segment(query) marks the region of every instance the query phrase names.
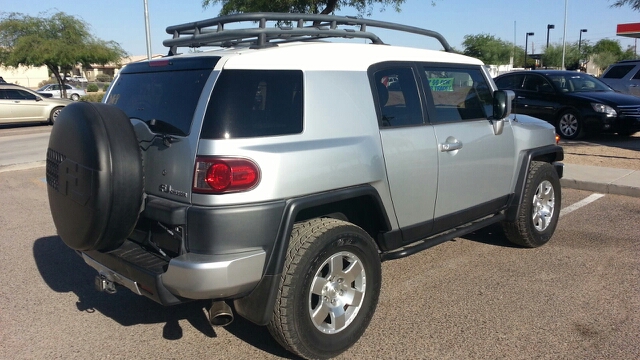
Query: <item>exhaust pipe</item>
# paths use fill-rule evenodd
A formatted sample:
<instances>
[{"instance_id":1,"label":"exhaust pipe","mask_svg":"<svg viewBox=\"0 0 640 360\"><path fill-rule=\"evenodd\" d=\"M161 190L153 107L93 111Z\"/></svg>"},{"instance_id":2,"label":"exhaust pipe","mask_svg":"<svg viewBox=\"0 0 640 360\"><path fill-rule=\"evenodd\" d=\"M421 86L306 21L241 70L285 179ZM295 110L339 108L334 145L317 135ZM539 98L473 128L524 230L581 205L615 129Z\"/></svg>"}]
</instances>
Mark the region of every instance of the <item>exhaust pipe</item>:
<instances>
[{"instance_id":1,"label":"exhaust pipe","mask_svg":"<svg viewBox=\"0 0 640 360\"><path fill-rule=\"evenodd\" d=\"M212 326L225 326L229 324L233 321L234 317L233 313L230 307L226 302L222 301L214 301L211 306L209 310L209 321Z\"/></svg>"}]
</instances>

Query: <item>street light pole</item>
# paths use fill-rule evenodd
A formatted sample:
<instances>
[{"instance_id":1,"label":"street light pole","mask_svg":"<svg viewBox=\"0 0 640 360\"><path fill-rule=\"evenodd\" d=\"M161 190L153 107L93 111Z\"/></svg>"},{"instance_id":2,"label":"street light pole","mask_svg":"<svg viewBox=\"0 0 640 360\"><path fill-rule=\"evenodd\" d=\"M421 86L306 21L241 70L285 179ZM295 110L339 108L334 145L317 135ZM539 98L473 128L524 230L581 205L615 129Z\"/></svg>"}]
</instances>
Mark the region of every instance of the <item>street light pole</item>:
<instances>
[{"instance_id":1,"label":"street light pole","mask_svg":"<svg viewBox=\"0 0 640 360\"><path fill-rule=\"evenodd\" d=\"M550 30L555 28L556 27L552 24L548 24L547 27L547 35L546 44L546 48L548 48L549 44L549 34Z\"/></svg>"},{"instance_id":2,"label":"street light pole","mask_svg":"<svg viewBox=\"0 0 640 360\"><path fill-rule=\"evenodd\" d=\"M581 55L580 48L581 50L581 42L582 34L583 32L587 32L587 29L580 29L579 40L579 55Z\"/></svg>"},{"instance_id":3,"label":"street light pole","mask_svg":"<svg viewBox=\"0 0 640 360\"><path fill-rule=\"evenodd\" d=\"M144 0L144 10L145 24L146 36L147 54L148 60L151 60L152 55L151 54L151 46L150 31L149 18L148 9L148 5L147 0Z\"/></svg>"},{"instance_id":4,"label":"street light pole","mask_svg":"<svg viewBox=\"0 0 640 360\"><path fill-rule=\"evenodd\" d=\"M524 64L524 68L526 69L527 61L527 56L528 38L529 36L533 36L534 34L534 32L528 32L526 33L525 48Z\"/></svg>"}]
</instances>

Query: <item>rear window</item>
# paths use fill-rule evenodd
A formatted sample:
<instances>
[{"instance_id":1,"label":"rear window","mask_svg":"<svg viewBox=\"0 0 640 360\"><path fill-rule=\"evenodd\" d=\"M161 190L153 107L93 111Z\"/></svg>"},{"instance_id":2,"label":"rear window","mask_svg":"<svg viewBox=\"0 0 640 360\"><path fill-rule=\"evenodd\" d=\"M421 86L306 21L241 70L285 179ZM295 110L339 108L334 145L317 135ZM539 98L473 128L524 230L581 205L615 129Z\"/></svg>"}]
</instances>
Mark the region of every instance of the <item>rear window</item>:
<instances>
[{"instance_id":1,"label":"rear window","mask_svg":"<svg viewBox=\"0 0 640 360\"><path fill-rule=\"evenodd\" d=\"M195 109L204 86L218 58L208 58L200 61L192 59L187 61L175 60L167 60L147 62L129 65L123 69L117 81L112 87L106 103L115 105L122 110L131 118L139 119L151 125L152 130L172 135L185 136L189 134Z\"/></svg>"},{"instance_id":2,"label":"rear window","mask_svg":"<svg viewBox=\"0 0 640 360\"><path fill-rule=\"evenodd\" d=\"M225 139L270 136L285 135L301 133L303 128L303 101L302 94L303 76L302 71L294 70L223 70L216 82L204 120L201 138L210 139Z\"/></svg>"},{"instance_id":3,"label":"rear window","mask_svg":"<svg viewBox=\"0 0 640 360\"><path fill-rule=\"evenodd\" d=\"M603 76L603 78L617 79L621 79L635 67L635 65L617 65L619 66L614 66L609 69Z\"/></svg>"}]
</instances>

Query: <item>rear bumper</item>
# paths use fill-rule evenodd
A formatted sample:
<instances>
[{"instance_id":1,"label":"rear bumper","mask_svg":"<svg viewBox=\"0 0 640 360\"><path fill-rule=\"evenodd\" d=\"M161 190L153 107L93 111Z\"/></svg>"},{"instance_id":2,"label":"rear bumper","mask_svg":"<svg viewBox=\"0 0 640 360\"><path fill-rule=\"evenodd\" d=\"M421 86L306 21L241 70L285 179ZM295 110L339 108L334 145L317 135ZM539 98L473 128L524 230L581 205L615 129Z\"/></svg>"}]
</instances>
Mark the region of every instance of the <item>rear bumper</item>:
<instances>
[{"instance_id":1,"label":"rear bumper","mask_svg":"<svg viewBox=\"0 0 640 360\"><path fill-rule=\"evenodd\" d=\"M101 277L110 281L124 286L137 294L145 296L163 305L171 305L195 299L212 299L233 298L251 291L261 279L267 254L261 249L232 254L216 255L207 255L187 253L167 261L145 250L134 242L126 241L121 247L113 251L105 253L94 251L80 253L87 264L97 270Z\"/></svg>"}]
</instances>

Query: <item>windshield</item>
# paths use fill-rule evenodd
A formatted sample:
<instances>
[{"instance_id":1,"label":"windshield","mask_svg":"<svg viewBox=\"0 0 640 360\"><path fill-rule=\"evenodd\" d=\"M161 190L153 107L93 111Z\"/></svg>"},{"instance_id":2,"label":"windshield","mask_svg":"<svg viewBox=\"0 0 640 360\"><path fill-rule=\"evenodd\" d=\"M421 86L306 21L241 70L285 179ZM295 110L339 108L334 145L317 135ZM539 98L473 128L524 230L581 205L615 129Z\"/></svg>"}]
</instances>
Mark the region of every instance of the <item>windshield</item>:
<instances>
[{"instance_id":1,"label":"windshield","mask_svg":"<svg viewBox=\"0 0 640 360\"><path fill-rule=\"evenodd\" d=\"M187 69L177 69L169 67L150 68L146 65L141 73L135 68L122 72L113 86L105 103L114 105L121 109L131 118L136 118L148 123L165 124L162 127L163 133L181 136L185 136L189 134L194 113L203 88L212 70L211 68Z\"/></svg>"},{"instance_id":2,"label":"windshield","mask_svg":"<svg viewBox=\"0 0 640 360\"><path fill-rule=\"evenodd\" d=\"M551 74L549 77L557 88L561 91L566 93L585 92L593 92L595 91L600 92L613 91L611 88L598 79L590 75L575 72L577 73L559 74L560 75Z\"/></svg>"}]
</instances>

